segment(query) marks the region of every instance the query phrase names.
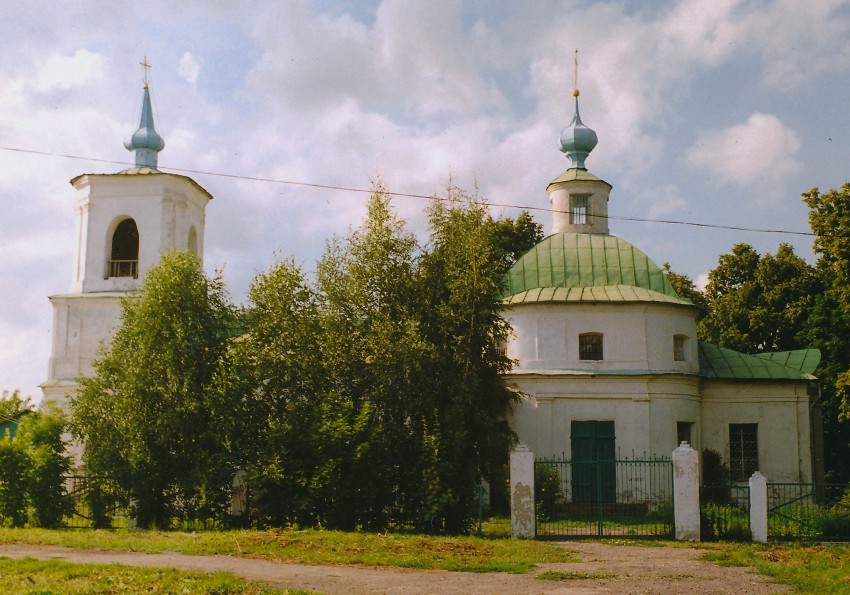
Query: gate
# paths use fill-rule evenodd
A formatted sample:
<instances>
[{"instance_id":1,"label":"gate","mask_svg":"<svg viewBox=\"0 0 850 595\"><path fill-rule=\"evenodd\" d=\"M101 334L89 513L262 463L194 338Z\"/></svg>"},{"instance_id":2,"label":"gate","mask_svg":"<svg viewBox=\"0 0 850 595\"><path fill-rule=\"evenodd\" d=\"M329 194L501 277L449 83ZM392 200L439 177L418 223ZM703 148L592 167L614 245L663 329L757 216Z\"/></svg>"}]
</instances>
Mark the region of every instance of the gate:
<instances>
[{"instance_id":1,"label":"gate","mask_svg":"<svg viewBox=\"0 0 850 595\"><path fill-rule=\"evenodd\" d=\"M674 536L672 469L672 462L668 459L647 460L597 460L593 461L541 460L535 462L536 535L540 538L620 537L667 538Z\"/></svg>"},{"instance_id":2,"label":"gate","mask_svg":"<svg viewBox=\"0 0 850 595\"><path fill-rule=\"evenodd\" d=\"M768 537L777 540L839 541L846 542L850 541L850 485L831 484L768 483Z\"/></svg>"}]
</instances>

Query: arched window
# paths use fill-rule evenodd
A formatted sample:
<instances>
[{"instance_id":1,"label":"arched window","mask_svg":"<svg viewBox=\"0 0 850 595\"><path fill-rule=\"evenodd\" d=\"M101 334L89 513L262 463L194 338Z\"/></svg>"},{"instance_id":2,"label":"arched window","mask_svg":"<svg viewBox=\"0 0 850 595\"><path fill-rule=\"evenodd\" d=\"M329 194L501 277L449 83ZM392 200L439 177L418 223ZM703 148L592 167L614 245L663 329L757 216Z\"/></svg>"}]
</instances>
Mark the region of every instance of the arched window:
<instances>
[{"instance_id":1,"label":"arched window","mask_svg":"<svg viewBox=\"0 0 850 595\"><path fill-rule=\"evenodd\" d=\"M188 238L187 247L188 251L195 255L199 254L198 253L198 249L197 234L194 226L191 226L189 231Z\"/></svg>"},{"instance_id":2,"label":"arched window","mask_svg":"<svg viewBox=\"0 0 850 595\"><path fill-rule=\"evenodd\" d=\"M109 263L109 277L138 277L139 236L137 226L134 220L128 218L119 223L112 236L111 253Z\"/></svg>"},{"instance_id":3,"label":"arched window","mask_svg":"<svg viewBox=\"0 0 850 595\"><path fill-rule=\"evenodd\" d=\"M600 333L585 333L579 335L579 360L603 360L603 335Z\"/></svg>"}]
</instances>

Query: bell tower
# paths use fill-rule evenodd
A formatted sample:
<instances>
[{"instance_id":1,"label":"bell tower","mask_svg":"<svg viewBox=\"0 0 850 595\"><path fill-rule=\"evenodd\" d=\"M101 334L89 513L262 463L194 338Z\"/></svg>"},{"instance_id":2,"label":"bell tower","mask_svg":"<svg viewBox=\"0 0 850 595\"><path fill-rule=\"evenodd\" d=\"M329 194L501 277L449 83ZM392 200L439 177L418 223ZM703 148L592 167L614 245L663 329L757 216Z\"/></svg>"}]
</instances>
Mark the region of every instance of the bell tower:
<instances>
[{"instance_id":1,"label":"bell tower","mask_svg":"<svg viewBox=\"0 0 850 595\"><path fill-rule=\"evenodd\" d=\"M52 351L48 367L48 380L41 385L45 398L64 406L67 397L77 391L77 379L92 373L91 364L103 343L107 345L120 319L120 301L140 288L144 274L158 262L162 254L177 250L188 250L202 258L206 207L212 196L190 177L162 172L157 169L158 154L166 145L155 129L145 60L146 73L138 128L126 139L124 146L135 154L135 166L113 174L83 174L70 181L77 192L76 211L76 247L71 285L68 293L49 297L53 310Z\"/></svg>"},{"instance_id":2,"label":"bell tower","mask_svg":"<svg viewBox=\"0 0 850 595\"><path fill-rule=\"evenodd\" d=\"M575 87L572 94L575 99L575 110L573 119L562 132L559 139L559 148L569 158L571 163L567 171L549 184L547 190L553 210L553 234L561 232L608 235L608 201L612 186L587 171L585 160L598 143L597 133L583 124L579 112L578 65L576 56Z\"/></svg>"}]
</instances>

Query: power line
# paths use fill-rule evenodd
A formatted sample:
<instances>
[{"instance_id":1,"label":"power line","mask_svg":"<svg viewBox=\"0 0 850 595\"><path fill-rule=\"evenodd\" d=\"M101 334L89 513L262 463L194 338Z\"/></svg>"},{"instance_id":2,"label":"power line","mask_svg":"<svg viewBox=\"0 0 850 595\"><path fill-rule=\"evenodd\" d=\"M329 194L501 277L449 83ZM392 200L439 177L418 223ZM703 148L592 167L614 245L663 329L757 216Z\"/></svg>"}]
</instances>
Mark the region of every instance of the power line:
<instances>
[{"instance_id":1,"label":"power line","mask_svg":"<svg viewBox=\"0 0 850 595\"><path fill-rule=\"evenodd\" d=\"M333 190L366 194L371 194L375 190L324 184L215 172L184 168L162 167L158 169L174 172L220 177L230 179L289 185L318 189ZM815 233L799 231L726 225L688 221L608 215L609 220L678 225L694 227L760 233L782 234L813 237ZM0 150L21 153L127 166L133 164L128 162L78 156L11 147L0 146ZM493 203L485 201L472 201L477 204L503 208L513 208L525 210L564 214L569 212L549 208L503 203ZM396 197L446 201L451 201L452 199L430 195L385 191L385 194ZM594 217L593 213L586 216Z\"/></svg>"}]
</instances>

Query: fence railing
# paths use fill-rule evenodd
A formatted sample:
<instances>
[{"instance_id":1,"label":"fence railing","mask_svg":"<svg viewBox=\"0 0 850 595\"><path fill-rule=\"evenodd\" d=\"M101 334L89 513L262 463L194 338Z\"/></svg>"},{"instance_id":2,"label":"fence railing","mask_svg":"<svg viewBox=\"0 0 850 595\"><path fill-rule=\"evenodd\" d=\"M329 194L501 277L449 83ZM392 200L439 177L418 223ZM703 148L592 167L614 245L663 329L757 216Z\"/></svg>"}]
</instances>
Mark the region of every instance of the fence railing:
<instances>
[{"instance_id":1,"label":"fence railing","mask_svg":"<svg viewBox=\"0 0 850 595\"><path fill-rule=\"evenodd\" d=\"M770 539L781 540L850 541L850 486L843 484L777 483L768 483L768 535Z\"/></svg>"},{"instance_id":2,"label":"fence railing","mask_svg":"<svg viewBox=\"0 0 850 595\"><path fill-rule=\"evenodd\" d=\"M750 528L750 490L748 485L726 485L705 485L700 487L700 532L702 540L707 541L727 540L732 541L748 541L752 539L752 534Z\"/></svg>"},{"instance_id":3,"label":"fence railing","mask_svg":"<svg viewBox=\"0 0 850 595\"><path fill-rule=\"evenodd\" d=\"M110 528L124 528L130 526L129 503L127 499L118 489L114 481L103 478L80 475L68 475L65 480L66 490L73 504L72 513L65 518L64 525L69 528L89 528L93 527Z\"/></svg>"},{"instance_id":4,"label":"fence railing","mask_svg":"<svg viewBox=\"0 0 850 595\"><path fill-rule=\"evenodd\" d=\"M544 461L536 461L535 470L537 535L541 537L596 536L668 537L673 535L673 509L672 466L670 460L566 461Z\"/></svg>"},{"instance_id":5,"label":"fence railing","mask_svg":"<svg viewBox=\"0 0 850 595\"><path fill-rule=\"evenodd\" d=\"M109 277L129 277L138 278L138 260L109 260L108 263Z\"/></svg>"}]
</instances>

